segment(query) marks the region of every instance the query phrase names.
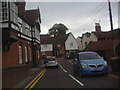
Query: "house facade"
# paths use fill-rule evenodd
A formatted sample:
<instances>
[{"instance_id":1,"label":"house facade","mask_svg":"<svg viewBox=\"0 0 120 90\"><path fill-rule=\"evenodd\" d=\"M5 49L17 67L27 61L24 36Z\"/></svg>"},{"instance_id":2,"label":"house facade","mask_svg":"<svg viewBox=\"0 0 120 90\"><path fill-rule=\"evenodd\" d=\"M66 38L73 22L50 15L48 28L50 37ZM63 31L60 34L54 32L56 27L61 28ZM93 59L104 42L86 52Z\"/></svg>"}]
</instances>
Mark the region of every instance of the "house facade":
<instances>
[{"instance_id":1,"label":"house facade","mask_svg":"<svg viewBox=\"0 0 120 90\"><path fill-rule=\"evenodd\" d=\"M75 37L74 37L72 33L69 33L69 35L66 41L65 42L65 50L70 51L74 51L78 50L78 44Z\"/></svg>"},{"instance_id":2,"label":"house facade","mask_svg":"<svg viewBox=\"0 0 120 90\"><path fill-rule=\"evenodd\" d=\"M44 35L42 36L41 34L41 51L43 55L48 56L63 56L68 52L69 52L73 51L78 50L78 45L76 40L72 33L68 33L68 34L61 35L57 37L52 37L49 35Z\"/></svg>"},{"instance_id":3,"label":"house facade","mask_svg":"<svg viewBox=\"0 0 120 90\"><path fill-rule=\"evenodd\" d=\"M3 68L17 66L37 66L38 63L40 63L40 31L41 33L40 26L41 20L40 15L40 11L38 7L38 9L30 10L25 10L26 1L20 2L11 2L7 1L9 2L1 2L2 6L2 8L0 8L2 12L2 18L0 21L0 22L2 25L1 29L2 31L2 64Z\"/></svg>"},{"instance_id":4,"label":"house facade","mask_svg":"<svg viewBox=\"0 0 120 90\"><path fill-rule=\"evenodd\" d=\"M100 54L100 56L104 57L104 58L108 63L109 64L111 63L109 61L112 57L120 57L120 38L116 38L115 40L114 38L115 52L115 56L114 55L113 51L114 53L113 46L113 40L112 39L104 40L99 41L90 43L86 48L85 51L94 51Z\"/></svg>"},{"instance_id":5,"label":"house facade","mask_svg":"<svg viewBox=\"0 0 120 90\"><path fill-rule=\"evenodd\" d=\"M44 35L40 35L41 43L41 57L46 56L53 56L53 50L52 37L49 37L51 36L46 34Z\"/></svg>"},{"instance_id":6,"label":"house facade","mask_svg":"<svg viewBox=\"0 0 120 90\"><path fill-rule=\"evenodd\" d=\"M108 62L109 63L110 58L111 58L115 56L119 57L120 56L118 52L120 51L120 41L119 43L120 39L120 37L119 33L120 35L120 30L119 28L112 31L103 31L102 32L101 27L99 23L95 23L95 31L90 33L88 32L82 35L81 39L80 40L78 36L77 41L79 43L79 47L81 47L83 48L79 50L88 51L94 51L100 54L100 56L104 57ZM114 43L114 47L113 45ZM114 48L116 49L113 49Z\"/></svg>"}]
</instances>

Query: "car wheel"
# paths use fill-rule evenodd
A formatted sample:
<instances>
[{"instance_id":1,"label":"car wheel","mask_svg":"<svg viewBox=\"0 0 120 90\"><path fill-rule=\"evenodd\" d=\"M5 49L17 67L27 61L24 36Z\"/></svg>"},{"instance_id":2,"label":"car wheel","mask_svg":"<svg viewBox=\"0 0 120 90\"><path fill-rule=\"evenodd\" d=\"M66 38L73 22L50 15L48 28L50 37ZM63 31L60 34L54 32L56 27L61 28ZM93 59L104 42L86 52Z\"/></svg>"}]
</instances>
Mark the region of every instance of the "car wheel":
<instances>
[{"instance_id":1,"label":"car wheel","mask_svg":"<svg viewBox=\"0 0 120 90\"><path fill-rule=\"evenodd\" d=\"M77 74L74 64L73 66L73 70L74 74Z\"/></svg>"},{"instance_id":2,"label":"car wheel","mask_svg":"<svg viewBox=\"0 0 120 90\"><path fill-rule=\"evenodd\" d=\"M83 76L80 70L78 73L78 74L81 78Z\"/></svg>"},{"instance_id":3,"label":"car wheel","mask_svg":"<svg viewBox=\"0 0 120 90\"><path fill-rule=\"evenodd\" d=\"M57 68L59 67L57 66L56 66Z\"/></svg>"},{"instance_id":4,"label":"car wheel","mask_svg":"<svg viewBox=\"0 0 120 90\"><path fill-rule=\"evenodd\" d=\"M105 73L104 76L108 76L108 73Z\"/></svg>"},{"instance_id":5,"label":"car wheel","mask_svg":"<svg viewBox=\"0 0 120 90\"><path fill-rule=\"evenodd\" d=\"M74 74L77 74L76 70L74 68Z\"/></svg>"}]
</instances>

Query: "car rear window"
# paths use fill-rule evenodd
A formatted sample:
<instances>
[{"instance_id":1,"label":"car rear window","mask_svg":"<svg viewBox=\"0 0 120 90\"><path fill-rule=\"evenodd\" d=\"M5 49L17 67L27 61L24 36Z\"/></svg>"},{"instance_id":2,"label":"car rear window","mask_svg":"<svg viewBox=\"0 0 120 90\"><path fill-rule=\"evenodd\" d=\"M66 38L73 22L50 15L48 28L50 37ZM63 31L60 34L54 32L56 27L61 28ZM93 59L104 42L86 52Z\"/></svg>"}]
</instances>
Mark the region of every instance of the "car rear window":
<instances>
[{"instance_id":1,"label":"car rear window","mask_svg":"<svg viewBox=\"0 0 120 90\"><path fill-rule=\"evenodd\" d=\"M96 59L100 59L100 56L98 54L94 53L83 53L79 55L80 60L87 60Z\"/></svg>"},{"instance_id":2,"label":"car rear window","mask_svg":"<svg viewBox=\"0 0 120 90\"><path fill-rule=\"evenodd\" d=\"M47 58L47 61L55 61L55 59L53 58Z\"/></svg>"}]
</instances>

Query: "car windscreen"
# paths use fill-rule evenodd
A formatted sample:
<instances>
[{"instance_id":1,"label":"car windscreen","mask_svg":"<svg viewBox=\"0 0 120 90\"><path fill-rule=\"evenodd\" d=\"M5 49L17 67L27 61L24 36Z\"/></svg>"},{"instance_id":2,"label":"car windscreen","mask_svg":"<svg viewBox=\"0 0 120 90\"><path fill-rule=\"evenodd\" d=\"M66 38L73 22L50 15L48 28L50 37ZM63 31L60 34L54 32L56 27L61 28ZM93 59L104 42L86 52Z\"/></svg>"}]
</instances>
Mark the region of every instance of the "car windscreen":
<instances>
[{"instance_id":1,"label":"car windscreen","mask_svg":"<svg viewBox=\"0 0 120 90\"><path fill-rule=\"evenodd\" d=\"M79 54L79 59L82 60L87 60L96 59L100 59L100 56L98 54L94 53L81 53L83 54Z\"/></svg>"},{"instance_id":2,"label":"car windscreen","mask_svg":"<svg viewBox=\"0 0 120 90\"><path fill-rule=\"evenodd\" d=\"M47 61L55 61L55 59L53 58L47 58Z\"/></svg>"}]
</instances>

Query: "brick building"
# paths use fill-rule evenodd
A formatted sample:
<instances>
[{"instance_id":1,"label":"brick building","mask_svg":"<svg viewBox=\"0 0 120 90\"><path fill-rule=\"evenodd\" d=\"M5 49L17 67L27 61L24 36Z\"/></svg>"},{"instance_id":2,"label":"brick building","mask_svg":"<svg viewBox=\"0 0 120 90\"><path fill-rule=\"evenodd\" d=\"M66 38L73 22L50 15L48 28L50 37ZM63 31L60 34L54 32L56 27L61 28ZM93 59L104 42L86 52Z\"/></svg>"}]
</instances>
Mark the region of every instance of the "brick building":
<instances>
[{"instance_id":1,"label":"brick building","mask_svg":"<svg viewBox=\"0 0 120 90\"><path fill-rule=\"evenodd\" d=\"M113 48L113 40L111 39L107 39L109 40L103 40L95 42L90 43L86 48L85 51L94 51L98 53L103 57L105 57L103 58L109 62L107 63L111 63L109 61L113 56L114 58L113 51L114 53ZM114 42L116 54L115 56L118 57L120 57L120 39L115 39Z\"/></svg>"},{"instance_id":2,"label":"brick building","mask_svg":"<svg viewBox=\"0 0 120 90\"><path fill-rule=\"evenodd\" d=\"M120 56L119 52L120 54L120 28L115 29L112 31L102 31L101 28L100 23L95 23L95 31L85 33L85 35L84 33L80 39L78 36L77 40L79 44L79 47L81 47L80 50L83 51L94 51L98 53L103 57L109 62L110 58L112 58L114 55L113 51L114 52L115 52L115 56L119 57ZM114 47L115 49L113 50L113 41L114 43Z\"/></svg>"},{"instance_id":3,"label":"brick building","mask_svg":"<svg viewBox=\"0 0 120 90\"><path fill-rule=\"evenodd\" d=\"M41 37L41 51L42 55L49 56L63 56L68 52L74 51L78 50L78 45L76 40L72 33L67 33L69 34L64 34L56 37L52 37L49 35L45 35L47 34L39 36Z\"/></svg>"},{"instance_id":4,"label":"brick building","mask_svg":"<svg viewBox=\"0 0 120 90\"><path fill-rule=\"evenodd\" d=\"M30 10L25 10L25 8L26 2L23 0L23 2L4 2L6 1L0 2L3 8L0 8L0 11L2 11L2 20L0 20L0 22L2 25L2 64L3 68L11 67L16 66L38 66L36 65L40 64L40 35L41 29L40 31L40 26L41 20L39 7L38 9Z\"/></svg>"}]
</instances>

